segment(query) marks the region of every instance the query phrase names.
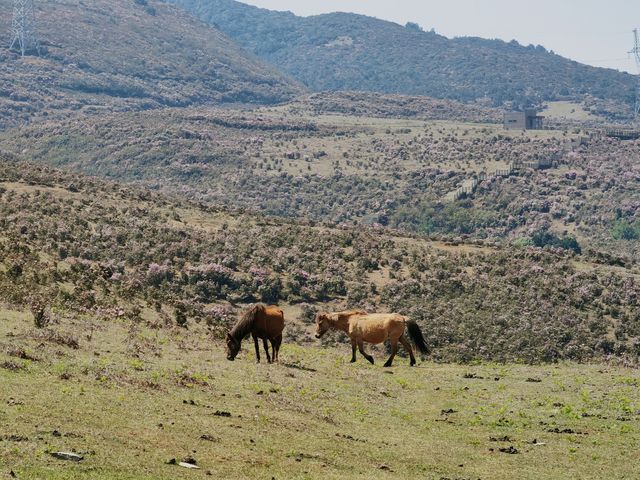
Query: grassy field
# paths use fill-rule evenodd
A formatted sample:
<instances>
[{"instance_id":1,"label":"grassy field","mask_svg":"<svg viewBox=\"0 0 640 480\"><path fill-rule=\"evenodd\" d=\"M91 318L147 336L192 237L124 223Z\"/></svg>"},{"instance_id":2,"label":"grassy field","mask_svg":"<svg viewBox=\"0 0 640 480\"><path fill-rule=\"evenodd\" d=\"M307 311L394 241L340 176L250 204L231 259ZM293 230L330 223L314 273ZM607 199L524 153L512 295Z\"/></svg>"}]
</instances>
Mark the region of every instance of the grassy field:
<instances>
[{"instance_id":1,"label":"grassy field","mask_svg":"<svg viewBox=\"0 0 640 480\"><path fill-rule=\"evenodd\" d=\"M464 149L472 150L471 143L498 136L502 138L536 141L567 140L575 137L556 130L524 131L505 131L501 124L493 124L431 120L397 119L349 116L334 114L298 114L293 116L287 112L287 107L260 109L261 115L284 122L293 118L301 119L333 133L318 136L317 132L301 133L294 137L284 138L280 136L268 139L261 146L259 152L251 153L253 168L262 169L266 175L277 176L285 172L290 175L314 174L323 177L331 177L338 171L348 175L356 175L361 178L368 178L392 180L400 172L420 172L426 167L436 166L471 175L508 168L510 162L488 155L478 162L471 158L444 160L447 155L431 157L432 149L421 149L417 146L425 142L432 146L453 139L466 143ZM391 151L401 146L413 152L405 157ZM340 135L334 134L335 129L341 131ZM322 151L322 157L313 157Z\"/></svg>"},{"instance_id":2,"label":"grassy field","mask_svg":"<svg viewBox=\"0 0 640 480\"><path fill-rule=\"evenodd\" d=\"M559 119L583 121L588 120L597 120L602 121L605 120L595 115L584 109L583 105L577 103L565 101L558 101L554 102L549 102L545 104L546 108L541 114L551 119Z\"/></svg>"},{"instance_id":3,"label":"grassy field","mask_svg":"<svg viewBox=\"0 0 640 480\"><path fill-rule=\"evenodd\" d=\"M314 344L284 344L279 365L255 364L252 345L246 342L237 362L226 362L221 344L213 342L205 329L151 328L141 324L97 322L86 318L66 319L48 330L34 330L29 314L4 310L0 315L0 478L39 479L114 479L238 478L292 478L551 479L631 479L640 477L640 376L636 370L604 365L442 365L425 361L410 369L407 359L399 358L392 369L381 368L383 352L376 352L377 365L347 363L349 346L333 349ZM85 459L77 463L54 459L50 452L78 451ZM167 462L195 458L200 470L190 470Z\"/></svg>"}]
</instances>

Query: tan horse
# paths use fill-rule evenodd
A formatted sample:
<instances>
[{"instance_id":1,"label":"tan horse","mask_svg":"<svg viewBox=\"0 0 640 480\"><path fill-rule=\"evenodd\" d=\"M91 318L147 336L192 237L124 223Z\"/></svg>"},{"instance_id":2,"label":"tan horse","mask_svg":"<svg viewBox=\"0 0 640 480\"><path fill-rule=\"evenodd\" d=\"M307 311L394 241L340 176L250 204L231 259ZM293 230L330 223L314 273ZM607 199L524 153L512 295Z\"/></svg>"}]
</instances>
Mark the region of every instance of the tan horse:
<instances>
[{"instance_id":1,"label":"tan horse","mask_svg":"<svg viewBox=\"0 0 640 480\"><path fill-rule=\"evenodd\" d=\"M250 333L254 339L257 363L260 363L260 356L258 338L262 339L268 362L278 361L279 355L279 349L282 342L282 334L284 327L284 315L282 310L276 306L268 306L261 304L257 304L248 310L227 334L226 339L226 344L227 360L234 361L240 349L242 340ZM273 355L269 355L268 341L271 343Z\"/></svg>"},{"instance_id":2,"label":"tan horse","mask_svg":"<svg viewBox=\"0 0 640 480\"><path fill-rule=\"evenodd\" d=\"M391 347L391 355L384 366L390 367L398 350L398 343L401 343L410 355L410 365L415 366L416 360L411 345L404 334L406 328L411 339L422 354L428 353L428 348L418 324L398 314L367 314L361 311L348 311L350 312L320 313L316 316L316 338L321 338L328 330L333 329L345 332L351 338L352 352L351 363L356 362L356 346L360 352L370 363L374 364L374 358L364 351L364 343L379 344L389 339Z\"/></svg>"}]
</instances>

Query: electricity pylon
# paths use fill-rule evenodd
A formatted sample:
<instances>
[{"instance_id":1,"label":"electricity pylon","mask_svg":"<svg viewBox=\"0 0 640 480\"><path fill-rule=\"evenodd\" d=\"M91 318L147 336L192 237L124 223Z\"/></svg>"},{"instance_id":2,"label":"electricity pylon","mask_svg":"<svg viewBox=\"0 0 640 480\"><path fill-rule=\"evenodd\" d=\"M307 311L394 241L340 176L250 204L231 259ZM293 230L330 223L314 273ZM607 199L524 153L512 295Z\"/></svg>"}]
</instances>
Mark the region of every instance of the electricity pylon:
<instances>
[{"instance_id":1,"label":"electricity pylon","mask_svg":"<svg viewBox=\"0 0 640 480\"><path fill-rule=\"evenodd\" d=\"M36 24L35 20L33 0L14 0L12 28L13 39L9 49L19 51L22 57L30 53L40 54L40 48L36 33Z\"/></svg>"},{"instance_id":2,"label":"electricity pylon","mask_svg":"<svg viewBox=\"0 0 640 480\"><path fill-rule=\"evenodd\" d=\"M629 53L633 55L635 59L638 70L638 74L636 90L635 111L635 121L640 123L640 32L637 28L633 30L634 36L634 47Z\"/></svg>"}]
</instances>

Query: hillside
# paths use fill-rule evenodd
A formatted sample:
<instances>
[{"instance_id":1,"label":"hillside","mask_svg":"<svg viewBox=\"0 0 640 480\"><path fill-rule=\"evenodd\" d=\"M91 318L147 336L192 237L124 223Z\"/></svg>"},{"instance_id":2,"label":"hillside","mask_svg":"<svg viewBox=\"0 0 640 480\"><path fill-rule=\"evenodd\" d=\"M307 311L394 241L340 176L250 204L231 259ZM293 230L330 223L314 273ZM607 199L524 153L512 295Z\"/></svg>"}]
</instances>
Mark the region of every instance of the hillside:
<instances>
[{"instance_id":1,"label":"hillside","mask_svg":"<svg viewBox=\"0 0 640 480\"><path fill-rule=\"evenodd\" d=\"M488 99L496 106L510 100L519 103L538 103L544 100L565 99L581 99L587 94L631 106L634 93L634 79L632 75L586 66L559 56L539 46L523 46L513 42L475 38L447 38L432 32L425 32L414 26L404 26L360 15L337 13L308 17L298 17L288 12L278 12L261 9L232 0L170 0L215 26L263 59L277 66L314 90L353 90L420 95L468 101Z\"/></svg>"},{"instance_id":2,"label":"hillside","mask_svg":"<svg viewBox=\"0 0 640 480\"><path fill-rule=\"evenodd\" d=\"M43 47L43 57L20 58L5 48L0 49L0 128L28 121L38 117L72 111L89 113L199 104L240 102L253 103L275 103L288 99L300 91L300 87L243 50L221 32L195 19L175 7L156 1L143 2L132 0L87 0L79 3L45 0L36 2L39 37ZM11 0L0 0L0 9L6 13L0 17L0 38L3 45L10 44Z\"/></svg>"},{"instance_id":3,"label":"hillside","mask_svg":"<svg viewBox=\"0 0 640 480\"><path fill-rule=\"evenodd\" d=\"M556 479L560 470L572 478L638 477L638 462L628 460L638 442L640 414L638 268L604 265L599 256L521 246L445 243L373 228L352 228L288 221L214 208L132 186L125 186L24 162L4 153L0 162L0 441L0 473L24 480L102 479L247 478L441 478ZM328 333L321 342L312 337L315 312L350 307L404 313L419 322L431 351L414 369L400 356L391 370L380 367L385 347L369 348L378 364L348 363L349 346L342 335ZM280 365L255 364L249 341L234 363L225 360L222 336L250 301L279 303L288 319ZM77 463L55 458L56 452L73 452ZM197 464L200 470L188 470L177 463ZM408 437L419 449L407 448Z\"/></svg>"},{"instance_id":4,"label":"hillside","mask_svg":"<svg viewBox=\"0 0 640 480\"><path fill-rule=\"evenodd\" d=\"M284 221L201 206L133 187L125 187L95 179L60 172L31 164L5 160L0 165L0 300L10 307L45 312L55 324L56 319L92 317L103 321L126 320L154 327L206 325L217 339L244 304L260 301L282 304L291 323L287 331L287 342L304 342L310 339L310 324L317 309L365 308L374 311L399 311L415 319L423 326L433 360L462 361L482 360L531 362L593 359L613 356L636 364L640 351L640 321L637 292L638 268L603 265L599 256L523 246L494 247L484 243L450 244L369 228L344 228Z\"/></svg>"},{"instance_id":5,"label":"hillside","mask_svg":"<svg viewBox=\"0 0 640 480\"><path fill-rule=\"evenodd\" d=\"M141 182L150 187L214 205L226 205L271 215L350 224L377 224L437 237L481 239L499 243L556 241L545 233L561 238L577 239L580 248L608 253L611 262L628 263L640 262L640 182L640 144L597 137L590 138L564 131L506 132L498 125L394 117L411 113L402 97L377 103L348 94L322 94L281 107L242 112L210 109L177 109L106 115L81 121L48 122L1 134L3 148L49 165L126 182ZM539 170L524 168L512 175L486 178L468 198L449 202L449 194L478 176L507 168L513 162L548 162L555 167ZM420 116L448 118L451 111L421 101ZM492 117L491 109L470 110L465 113L486 121ZM335 113L346 110L354 113L351 117ZM370 112L390 118L369 117Z\"/></svg>"}]
</instances>

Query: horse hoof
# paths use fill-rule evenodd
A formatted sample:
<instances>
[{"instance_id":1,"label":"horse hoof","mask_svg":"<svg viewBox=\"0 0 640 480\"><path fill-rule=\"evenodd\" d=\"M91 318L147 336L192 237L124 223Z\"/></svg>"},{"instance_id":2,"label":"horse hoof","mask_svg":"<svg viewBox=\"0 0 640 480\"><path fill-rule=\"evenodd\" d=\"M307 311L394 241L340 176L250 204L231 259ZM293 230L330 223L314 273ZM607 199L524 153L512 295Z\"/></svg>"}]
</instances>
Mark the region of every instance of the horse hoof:
<instances>
[{"instance_id":1,"label":"horse hoof","mask_svg":"<svg viewBox=\"0 0 640 480\"><path fill-rule=\"evenodd\" d=\"M393 365L389 363L385 363L384 366L384 368L389 368Z\"/></svg>"}]
</instances>

